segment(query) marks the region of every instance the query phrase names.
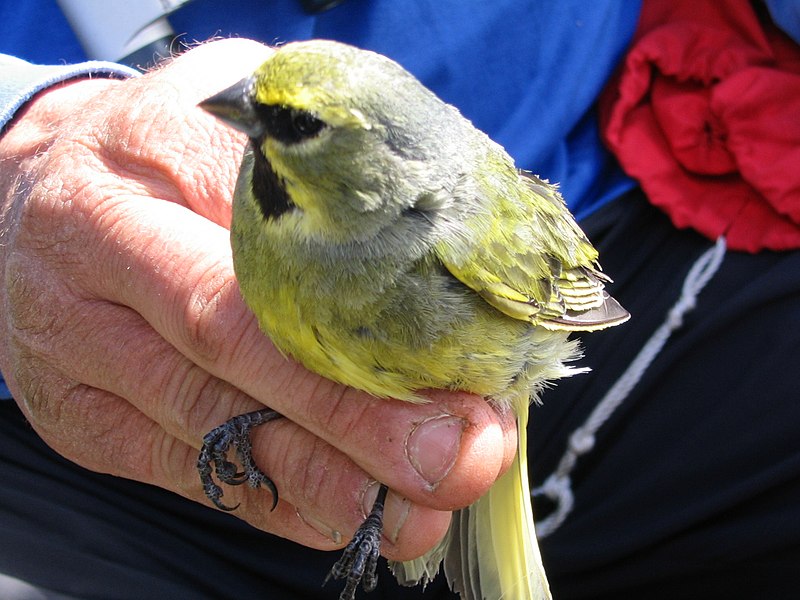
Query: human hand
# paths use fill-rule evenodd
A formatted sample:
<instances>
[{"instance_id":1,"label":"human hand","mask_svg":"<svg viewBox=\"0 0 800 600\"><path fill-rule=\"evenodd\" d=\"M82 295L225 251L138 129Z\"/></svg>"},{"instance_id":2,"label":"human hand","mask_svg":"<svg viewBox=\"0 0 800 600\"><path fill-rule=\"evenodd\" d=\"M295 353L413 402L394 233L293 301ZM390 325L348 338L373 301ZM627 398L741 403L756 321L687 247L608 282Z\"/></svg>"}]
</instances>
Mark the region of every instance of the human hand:
<instances>
[{"instance_id":1,"label":"human hand","mask_svg":"<svg viewBox=\"0 0 800 600\"><path fill-rule=\"evenodd\" d=\"M5 316L0 334L0 367L23 412L41 437L60 454L90 469L151 483L206 504L195 466L203 434L234 415L269 406L286 416L253 432L255 461L277 484L281 500L273 513L271 496L264 490L226 489L225 503L241 503L235 514L262 529L317 549L341 548L369 511L380 480L392 488L386 508L384 555L398 561L420 555L442 537L449 522L449 510L472 503L509 466L516 448L513 414L500 413L475 395L427 392L433 403L418 405L377 399L325 380L280 355L261 332L240 297L233 274L228 237L231 197L245 140L196 107L196 103L251 72L271 50L246 40L226 40L199 46L158 71L132 80L84 79L53 88L35 97L0 140L0 256L0 309Z\"/></svg>"}]
</instances>

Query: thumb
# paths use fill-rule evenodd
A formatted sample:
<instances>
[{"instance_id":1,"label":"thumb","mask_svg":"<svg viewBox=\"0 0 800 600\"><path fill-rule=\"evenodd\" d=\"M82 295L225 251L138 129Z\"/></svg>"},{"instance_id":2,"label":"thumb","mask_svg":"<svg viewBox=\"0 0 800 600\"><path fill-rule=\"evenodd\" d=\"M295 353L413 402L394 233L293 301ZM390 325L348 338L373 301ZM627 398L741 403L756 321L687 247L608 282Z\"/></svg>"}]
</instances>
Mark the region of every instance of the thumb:
<instances>
[{"instance_id":1,"label":"thumb","mask_svg":"<svg viewBox=\"0 0 800 600\"><path fill-rule=\"evenodd\" d=\"M203 43L181 54L145 75L144 79L166 79L180 88L184 100L192 107L205 98L231 85L250 74L274 53L274 49L256 41L239 38L230 38Z\"/></svg>"},{"instance_id":2,"label":"thumb","mask_svg":"<svg viewBox=\"0 0 800 600\"><path fill-rule=\"evenodd\" d=\"M225 39L199 45L140 78L124 82L130 101L117 104L120 108L105 125L109 133L104 138L106 152L121 165L130 165L132 158L140 172L159 174L173 188L159 193L162 198L178 202L220 225L228 227L230 220L230 201L237 176L246 137L224 125L197 106L199 102L249 75L275 51L256 41L241 39Z\"/></svg>"}]
</instances>

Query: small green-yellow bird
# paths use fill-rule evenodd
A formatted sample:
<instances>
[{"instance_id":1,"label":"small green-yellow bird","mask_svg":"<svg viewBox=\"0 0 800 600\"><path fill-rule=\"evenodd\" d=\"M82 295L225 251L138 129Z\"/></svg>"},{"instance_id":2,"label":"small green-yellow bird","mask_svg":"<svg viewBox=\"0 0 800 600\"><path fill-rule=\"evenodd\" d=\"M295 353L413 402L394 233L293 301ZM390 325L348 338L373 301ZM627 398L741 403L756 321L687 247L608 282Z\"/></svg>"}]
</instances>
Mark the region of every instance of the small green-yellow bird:
<instances>
[{"instance_id":1,"label":"small green-yellow bird","mask_svg":"<svg viewBox=\"0 0 800 600\"><path fill-rule=\"evenodd\" d=\"M514 465L475 504L455 512L448 533L439 545L418 560L392 564L393 573L404 585L429 581L443 563L448 583L467 600L520 600L549 598L549 588L540 560L530 504L525 433L529 405L547 381L576 372L567 365L580 352L568 332L599 329L624 322L630 315L603 289L608 279L599 269L597 252L576 224L554 186L518 170L507 153L399 65L384 56L335 42L317 40L287 44L276 51L254 74L200 105L251 138L235 192L231 233L235 272L244 298L273 344L322 376L382 397L421 403L420 388L442 388L474 392L503 407L512 407L517 416L519 445ZM253 463L247 438L250 428L277 415L266 410L233 419L207 435L198 465L206 493L221 508L222 488L212 481L213 470L223 483L265 485L276 495L273 484ZM348 580L340 598L352 599L359 584L374 589L385 485L373 510L330 574ZM240 474L225 455L235 445L246 470Z\"/></svg>"}]
</instances>

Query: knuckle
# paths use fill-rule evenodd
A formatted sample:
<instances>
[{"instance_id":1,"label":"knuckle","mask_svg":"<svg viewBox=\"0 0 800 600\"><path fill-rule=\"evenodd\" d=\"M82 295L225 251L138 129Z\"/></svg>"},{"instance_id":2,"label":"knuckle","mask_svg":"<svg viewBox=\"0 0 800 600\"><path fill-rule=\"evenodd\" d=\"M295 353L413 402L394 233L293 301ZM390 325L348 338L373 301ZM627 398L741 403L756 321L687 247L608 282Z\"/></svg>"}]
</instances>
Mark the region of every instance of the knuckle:
<instances>
[{"instance_id":1,"label":"knuckle","mask_svg":"<svg viewBox=\"0 0 800 600\"><path fill-rule=\"evenodd\" d=\"M385 400L372 397L365 397L363 393L348 387L340 386L329 391L325 396L325 400L316 404L314 412L317 416L318 422L343 439L357 439L366 432L374 431L378 423L374 423L374 411L370 410L376 403L384 403Z\"/></svg>"},{"instance_id":2,"label":"knuckle","mask_svg":"<svg viewBox=\"0 0 800 600\"><path fill-rule=\"evenodd\" d=\"M56 276L18 254L11 257L7 263L6 278L6 337L20 350L24 349L44 361L50 362L55 368L68 364L74 355L75 346L82 343L82 337L98 326L92 319L93 312L89 311L86 303L71 292L60 277Z\"/></svg>"},{"instance_id":3,"label":"knuckle","mask_svg":"<svg viewBox=\"0 0 800 600\"><path fill-rule=\"evenodd\" d=\"M174 428L175 435L183 438L193 445L198 447L202 436L234 415L242 414L258 407L254 400L230 384L193 365L175 382L177 391L168 397L170 402L176 401L166 411L164 418L168 430Z\"/></svg>"},{"instance_id":4,"label":"knuckle","mask_svg":"<svg viewBox=\"0 0 800 600\"><path fill-rule=\"evenodd\" d=\"M276 478L286 492L286 498L306 513L317 515L331 515L334 522L343 522L354 529L364 517L361 505L361 499L369 477L345 455L326 442L288 421L275 423L264 435L259 437L259 455L266 458L273 467Z\"/></svg>"},{"instance_id":5,"label":"knuckle","mask_svg":"<svg viewBox=\"0 0 800 600\"><path fill-rule=\"evenodd\" d=\"M23 407L30 422L38 431L51 432L57 429L59 424L64 421L62 412L64 404L63 400L69 396L73 383L54 370L41 357L25 348L21 348L12 342L11 346L13 354L10 372L17 389L16 397Z\"/></svg>"},{"instance_id":6,"label":"knuckle","mask_svg":"<svg viewBox=\"0 0 800 600\"><path fill-rule=\"evenodd\" d=\"M65 291L53 282L46 282L46 278L32 262L20 254L13 254L6 263L6 279L7 321L12 333L41 337L57 334L62 327L61 311L57 309Z\"/></svg>"},{"instance_id":7,"label":"knuckle","mask_svg":"<svg viewBox=\"0 0 800 600\"><path fill-rule=\"evenodd\" d=\"M238 293L235 280L221 275L202 278L192 289L185 304L183 319L184 340L191 352L200 364L216 364L224 368L229 365L235 346L242 335L249 318L245 311L232 308L231 297L233 293Z\"/></svg>"},{"instance_id":8,"label":"knuckle","mask_svg":"<svg viewBox=\"0 0 800 600\"><path fill-rule=\"evenodd\" d=\"M138 440L131 440L133 428L129 427L131 420L109 405L119 401L106 392L74 381L54 370L37 356L23 353L19 355L12 372L18 390L17 399L22 405L27 418L36 431L48 445L61 455L87 468L118 475L128 476L135 471L139 477L146 469L147 464L137 460L132 449L137 447ZM134 433L144 435L138 428Z\"/></svg>"},{"instance_id":9,"label":"knuckle","mask_svg":"<svg viewBox=\"0 0 800 600\"><path fill-rule=\"evenodd\" d=\"M136 408L110 392L77 382L64 392L63 397L59 398L61 419L58 424L53 445L60 453L87 468L115 475L147 481L152 481L153 463L146 458L156 444L155 439L160 433L159 426L139 412Z\"/></svg>"},{"instance_id":10,"label":"knuckle","mask_svg":"<svg viewBox=\"0 0 800 600\"><path fill-rule=\"evenodd\" d=\"M151 478L157 481L164 481L173 489L185 496L190 496L195 494L199 486L199 479L195 467L197 460L197 453L194 447L187 445L172 435L161 435L149 446L151 454L150 467Z\"/></svg>"},{"instance_id":11,"label":"knuckle","mask_svg":"<svg viewBox=\"0 0 800 600\"><path fill-rule=\"evenodd\" d=\"M208 365L219 364L222 354L222 347L225 343L225 337L219 327L219 321L216 308L212 303L202 305L194 302L187 309L184 317L183 336L189 355L199 364Z\"/></svg>"}]
</instances>

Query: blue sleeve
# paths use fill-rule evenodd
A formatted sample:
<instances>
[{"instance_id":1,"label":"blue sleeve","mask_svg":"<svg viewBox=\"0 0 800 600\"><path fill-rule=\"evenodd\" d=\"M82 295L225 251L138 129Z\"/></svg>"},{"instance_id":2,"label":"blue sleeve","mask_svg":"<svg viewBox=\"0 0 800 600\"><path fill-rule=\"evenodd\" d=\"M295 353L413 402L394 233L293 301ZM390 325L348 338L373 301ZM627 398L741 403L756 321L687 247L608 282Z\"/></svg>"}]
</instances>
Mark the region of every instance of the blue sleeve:
<instances>
[{"instance_id":1,"label":"blue sleeve","mask_svg":"<svg viewBox=\"0 0 800 600\"><path fill-rule=\"evenodd\" d=\"M74 65L58 65L54 66L34 65L20 59L5 55L0 55L0 132L19 109L38 92L54 84L74 78L89 75L99 75L123 77L133 76L137 74L135 70L113 63L90 61Z\"/></svg>"}]
</instances>

